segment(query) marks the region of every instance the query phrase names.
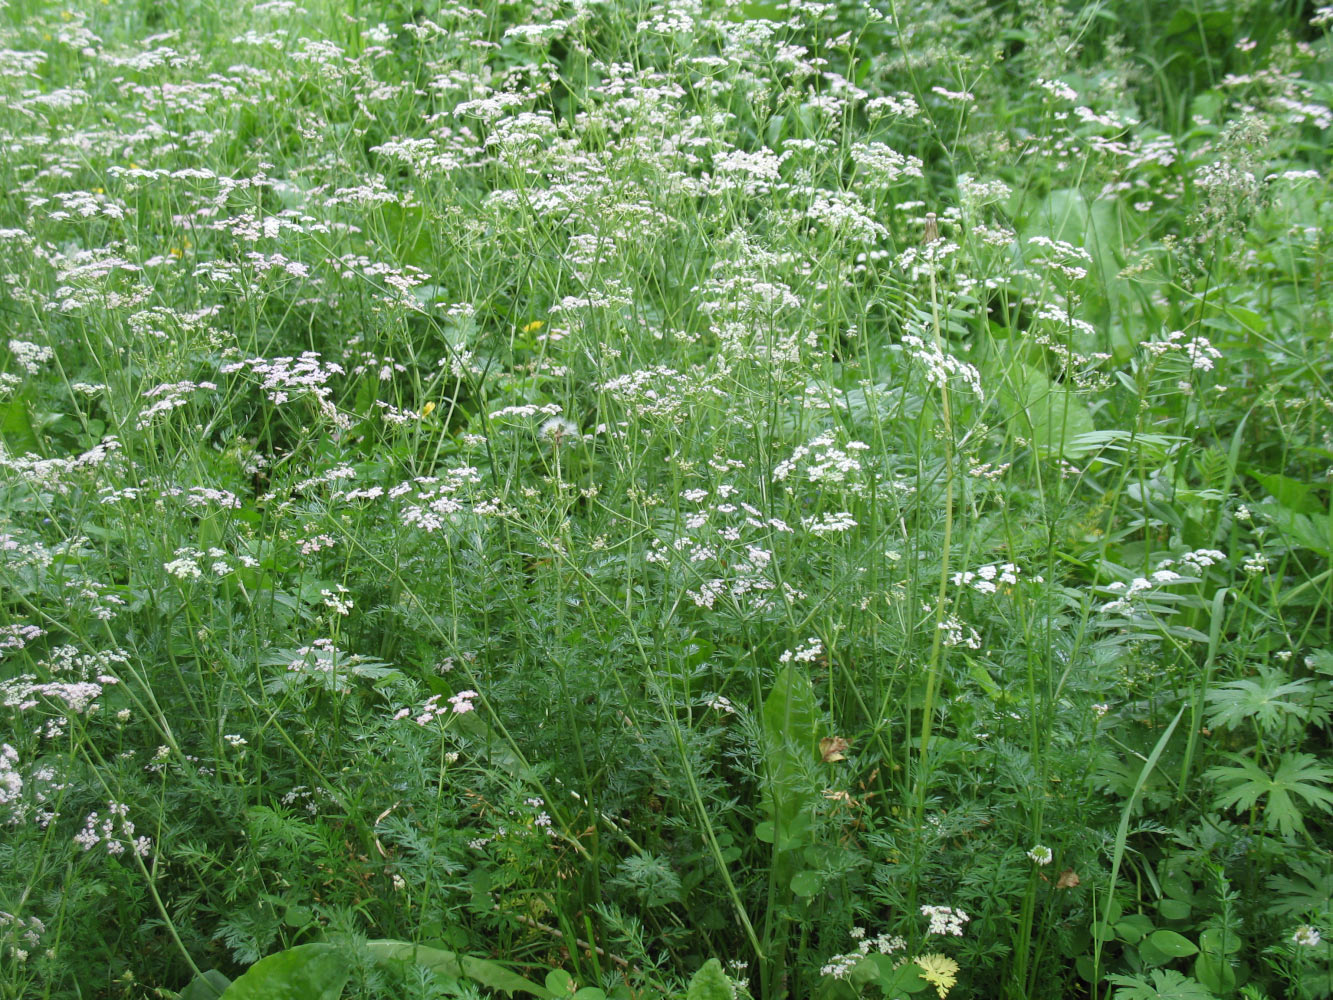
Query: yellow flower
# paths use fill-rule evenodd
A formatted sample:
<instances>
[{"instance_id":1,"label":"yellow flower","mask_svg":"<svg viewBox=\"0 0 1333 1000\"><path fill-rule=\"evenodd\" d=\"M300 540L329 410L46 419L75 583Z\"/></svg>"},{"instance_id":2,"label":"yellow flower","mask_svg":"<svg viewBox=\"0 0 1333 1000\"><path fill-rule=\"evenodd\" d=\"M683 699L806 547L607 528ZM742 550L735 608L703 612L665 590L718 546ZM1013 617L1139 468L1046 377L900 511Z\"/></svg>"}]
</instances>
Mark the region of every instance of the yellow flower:
<instances>
[{"instance_id":1,"label":"yellow flower","mask_svg":"<svg viewBox=\"0 0 1333 1000\"><path fill-rule=\"evenodd\" d=\"M436 404L432 401L428 401L423 407L420 413L423 418L430 415L436 407Z\"/></svg>"},{"instance_id":2,"label":"yellow flower","mask_svg":"<svg viewBox=\"0 0 1333 1000\"><path fill-rule=\"evenodd\" d=\"M921 976L928 982L935 986L941 1000L946 997L948 992L956 983L959 966L953 959L939 953L931 953L916 957L913 961L921 970Z\"/></svg>"},{"instance_id":3,"label":"yellow flower","mask_svg":"<svg viewBox=\"0 0 1333 1000\"><path fill-rule=\"evenodd\" d=\"M541 329L544 325L544 321L540 320L534 320L523 327L521 332L525 333L533 333Z\"/></svg>"}]
</instances>

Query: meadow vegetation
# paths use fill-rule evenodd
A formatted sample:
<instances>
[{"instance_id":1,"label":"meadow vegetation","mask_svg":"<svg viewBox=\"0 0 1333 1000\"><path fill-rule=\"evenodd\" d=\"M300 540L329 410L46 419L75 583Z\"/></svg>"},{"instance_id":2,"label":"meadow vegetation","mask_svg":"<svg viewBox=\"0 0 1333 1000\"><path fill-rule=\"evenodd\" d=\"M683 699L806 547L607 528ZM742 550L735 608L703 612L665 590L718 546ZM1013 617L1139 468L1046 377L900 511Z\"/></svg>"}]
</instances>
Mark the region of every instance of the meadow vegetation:
<instances>
[{"instance_id":1,"label":"meadow vegetation","mask_svg":"<svg viewBox=\"0 0 1333 1000\"><path fill-rule=\"evenodd\" d=\"M786 0L71 0L0 0L0 815L0 998L564 998L1312 1000L1333 995L1333 510L1333 192L1329 191L1333 9L1295 0Z\"/></svg>"}]
</instances>

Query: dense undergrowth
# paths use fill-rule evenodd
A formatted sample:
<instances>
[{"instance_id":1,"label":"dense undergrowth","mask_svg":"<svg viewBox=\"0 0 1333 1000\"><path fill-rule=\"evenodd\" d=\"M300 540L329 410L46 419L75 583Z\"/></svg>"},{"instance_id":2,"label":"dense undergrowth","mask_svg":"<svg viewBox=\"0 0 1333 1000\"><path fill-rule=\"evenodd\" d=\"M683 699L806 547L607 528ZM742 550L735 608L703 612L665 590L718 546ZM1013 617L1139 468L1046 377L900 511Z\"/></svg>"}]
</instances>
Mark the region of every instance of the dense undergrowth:
<instances>
[{"instance_id":1,"label":"dense undergrowth","mask_svg":"<svg viewBox=\"0 0 1333 1000\"><path fill-rule=\"evenodd\" d=\"M349 996L735 997L1317 998L1331 995L1332 415L1329 7L1234 0L723 2L251 0L0 1L0 810L0 998L184 997Z\"/></svg>"}]
</instances>

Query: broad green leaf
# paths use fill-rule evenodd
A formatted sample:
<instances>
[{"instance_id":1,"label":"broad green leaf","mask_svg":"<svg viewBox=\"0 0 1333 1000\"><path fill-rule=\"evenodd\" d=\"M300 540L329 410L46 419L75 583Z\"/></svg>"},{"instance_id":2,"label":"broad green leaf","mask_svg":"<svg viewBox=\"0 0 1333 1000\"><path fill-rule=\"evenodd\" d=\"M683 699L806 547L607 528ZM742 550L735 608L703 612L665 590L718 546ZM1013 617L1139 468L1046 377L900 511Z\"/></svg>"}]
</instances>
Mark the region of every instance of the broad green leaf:
<instances>
[{"instance_id":1,"label":"broad green leaf","mask_svg":"<svg viewBox=\"0 0 1333 1000\"><path fill-rule=\"evenodd\" d=\"M1148 938L1154 947L1173 958L1180 958L1195 954L1198 950L1197 946L1178 932L1167 929L1160 929L1153 932Z\"/></svg>"},{"instance_id":2,"label":"broad green leaf","mask_svg":"<svg viewBox=\"0 0 1333 1000\"><path fill-rule=\"evenodd\" d=\"M1199 948L1201 952L1217 955L1226 955L1233 954L1239 951L1242 943L1239 933L1233 930L1228 931L1215 927L1209 927L1202 931L1199 938Z\"/></svg>"},{"instance_id":3,"label":"broad green leaf","mask_svg":"<svg viewBox=\"0 0 1333 1000\"><path fill-rule=\"evenodd\" d=\"M1278 473L1266 473L1250 468L1246 472L1260 483L1267 492L1275 498L1282 507L1298 513L1321 513L1325 507L1318 499L1317 492L1321 488L1318 484L1306 483Z\"/></svg>"},{"instance_id":4,"label":"broad green leaf","mask_svg":"<svg viewBox=\"0 0 1333 1000\"><path fill-rule=\"evenodd\" d=\"M36 432L33 426L25 396L14 396L0 406L0 441L9 452L15 455L23 455L31 453L39 453L40 445Z\"/></svg>"},{"instance_id":5,"label":"broad green leaf","mask_svg":"<svg viewBox=\"0 0 1333 1000\"><path fill-rule=\"evenodd\" d=\"M180 995L180 1000L219 1000L232 983L226 976L214 969L210 969L195 977L182 991Z\"/></svg>"},{"instance_id":6,"label":"broad green leaf","mask_svg":"<svg viewBox=\"0 0 1333 1000\"><path fill-rule=\"evenodd\" d=\"M1191 909L1191 902L1181 899L1161 899L1157 905L1158 911L1167 920L1183 920L1189 916Z\"/></svg>"},{"instance_id":7,"label":"broad green leaf","mask_svg":"<svg viewBox=\"0 0 1333 1000\"><path fill-rule=\"evenodd\" d=\"M817 872L809 870L803 870L796 873L791 880L790 887L794 894L801 897L811 897L819 891L822 880Z\"/></svg>"},{"instance_id":8,"label":"broad green leaf","mask_svg":"<svg viewBox=\"0 0 1333 1000\"><path fill-rule=\"evenodd\" d=\"M1137 943L1146 935L1152 932L1154 926L1150 918L1143 914L1132 914L1114 925L1115 934L1118 939L1132 945Z\"/></svg>"},{"instance_id":9,"label":"broad green leaf","mask_svg":"<svg viewBox=\"0 0 1333 1000\"><path fill-rule=\"evenodd\" d=\"M865 966L870 974L866 977L878 985L886 997L897 997L903 994L914 994L927 989L929 983L921 977L921 968L913 962L902 962L898 965L892 956L872 953L859 963L854 974L854 978L861 978L860 972Z\"/></svg>"},{"instance_id":10,"label":"broad green leaf","mask_svg":"<svg viewBox=\"0 0 1333 1000\"><path fill-rule=\"evenodd\" d=\"M1044 372L1027 365L1019 365L1014 368L1013 379L1001 394L1004 404L1008 407L1015 432L1028 439L1041 451L1073 457L1097 450L1099 439L1095 438L1096 427L1088 404L1078 395L1052 381Z\"/></svg>"},{"instance_id":11,"label":"broad green leaf","mask_svg":"<svg viewBox=\"0 0 1333 1000\"><path fill-rule=\"evenodd\" d=\"M1223 995L1228 994L1236 987L1236 972L1225 957L1216 956L1202 951L1193 966L1194 977L1207 988L1214 993Z\"/></svg>"},{"instance_id":12,"label":"broad green leaf","mask_svg":"<svg viewBox=\"0 0 1333 1000\"><path fill-rule=\"evenodd\" d=\"M553 969L546 974L545 981L546 989L556 996L569 996L574 990L574 980L570 973L562 969Z\"/></svg>"},{"instance_id":13,"label":"broad green leaf","mask_svg":"<svg viewBox=\"0 0 1333 1000\"><path fill-rule=\"evenodd\" d=\"M496 962L456 953L448 950L420 945L398 940L375 940L367 942L366 947L377 961L395 960L415 963L440 974L454 978L467 978L491 989L502 991L508 995L523 993L545 999L555 996L550 990L513 972Z\"/></svg>"},{"instance_id":14,"label":"broad green leaf","mask_svg":"<svg viewBox=\"0 0 1333 1000\"><path fill-rule=\"evenodd\" d=\"M735 988L723 970L719 961L715 958L710 958L692 977L687 990L686 1000L735 1000L736 996Z\"/></svg>"},{"instance_id":15,"label":"broad green leaf","mask_svg":"<svg viewBox=\"0 0 1333 1000\"><path fill-rule=\"evenodd\" d=\"M817 707L812 684L802 671L790 665L779 672L761 710L767 782L764 789L764 805L772 822L776 844L779 851L798 846L798 838L809 825L809 816L803 816L815 802L816 794L806 777L809 767L820 762Z\"/></svg>"},{"instance_id":16,"label":"broad green leaf","mask_svg":"<svg viewBox=\"0 0 1333 1000\"><path fill-rule=\"evenodd\" d=\"M228 987L223 995L223 1000L338 1000L350 974L351 964L343 948L327 943L312 943L294 947L261 959Z\"/></svg>"}]
</instances>

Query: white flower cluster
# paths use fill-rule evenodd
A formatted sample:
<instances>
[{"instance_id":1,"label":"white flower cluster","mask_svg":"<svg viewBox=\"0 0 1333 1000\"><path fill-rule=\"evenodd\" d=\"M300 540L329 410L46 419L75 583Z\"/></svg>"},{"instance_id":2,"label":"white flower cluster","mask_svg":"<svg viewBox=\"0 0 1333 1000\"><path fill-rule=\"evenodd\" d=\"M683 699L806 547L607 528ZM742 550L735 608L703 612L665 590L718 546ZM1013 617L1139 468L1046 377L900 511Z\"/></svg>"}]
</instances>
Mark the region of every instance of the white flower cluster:
<instances>
[{"instance_id":1,"label":"white flower cluster","mask_svg":"<svg viewBox=\"0 0 1333 1000\"><path fill-rule=\"evenodd\" d=\"M176 558L163 564L164 571L182 581L199 580L204 574L197 561L203 557L203 553L196 549L186 547L177 549L174 554Z\"/></svg>"},{"instance_id":2,"label":"white flower cluster","mask_svg":"<svg viewBox=\"0 0 1333 1000\"><path fill-rule=\"evenodd\" d=\"M261 389L275 405L281 405L294 398L309 394L326 401L333 389L328 383L336 376L344 374L344 369L338 364L324 361L314 352L305 352L298 358L287 356L272 359L252 358L223 365L220 369L222 374L243 372L256 379Z\"/></svg>"},{"instance_id":3,"label":"white flower cluster","mask_svg":"<svg viewBox=\"0 0 1333 1000\"><path fill-rule=\"evenodd\" d=\"M938 628L943 634L942 640L945 645L951 647L961 646L972 649L980 649L982 644L980 634L972 626L964 624L956 615L948 615L939 623Z\"/></svg>"},{"instance_id":4,"label":"white flower cluster","mask_svg":"<svg viewBox=\"0 0 1333 1000\"><path fill-rule=\"evenodd\" d=\"M34 625L23 623L13 623L0 627L0 651L8 649L22 649L30 642L34 641L47 633L44 629Z\"/></svg>"},{"instance_id":5,"label":"white flower cluster","mask_svg":"<svg viewBox=\"0 0 1333 1000\"><path fill-rule=\"evenodd\" d=\"M704 696L702 704L709 709L725 714L734 714L736 710L734 706L730 700L724 696L714 693L709 693Z\"/></svg>"},{"instance_id":6,"label":"white flower cluster","mask_svg":"<svg viewBox=\"0 0 1333 1000\"><path fill-rule=\"evenodd\" d=\"M858 523L849 512L843 511L804 518L802 520L803 527L812 534L819 535L842 533L856 527Z\"/></svg>"},{"instance_id":7,"label":"white flower cluster","mask_svg":"<svg viewBox=\"0 0 1333 1000\"><path fill-rule=\"evenodd\" d=\"M1186 333L1178 330L1167 333L1163 339L1146 342L1142 345L1144 350L1155 356L1160 356L1174 352L1183 352L1191 369L1201 371L1212 371L1216 361L1222 358L1221 352L1213 346L1207 338L1198 336L1185 341Z\"/></svg>"},{"instance_id":8,"label":"white flower cluster","mask_svg":"<svg viewBox=\"0 0 1333 1000\"><path fill-rule=\"evenodd\" d=\"M1158 564L1158 568L1145 577L1137 577L1129 582L1115 581L1100 589L1108 593L1117 595L1116 599L1101 606L1099 610L1105 613L1127 614L1133 610L1135 600L1162 587L1200 582L1197 577L1183 575L1168 567L1178 564L1175 560L1167 559ZM1196 565L1210 566L1221 554L1213 550L1199 550L1179 557L1179 563L1183 568L1192 569Z\"/></svg>"},{"instance_id":9,"label":"white flower cluster","mask_svg":"<svg viewBox=\"0 0 1333 1000\"><path fill-rule=\"evenodd\" d=\"M1175 563L1181 564L1188 571L1196 574L1207 568L1217 564L1225 564L1226 560L1225 554L1219 550L1207 549L1200 549L1187 552L1177 557L1174 561L1169 559L1160 564L1163 569Z\"/></svg>"},{"instance_id":10,"label":"white flower cluster","mask_svg":"<svg viewBox=\"0 0 1333 1000\"><path fill-rule=\"evenodd\" d=\"M54 356L54 351L50 346L37 344L16 339L9 339L8 347L16 362L29 374L35 375L41 371L42 363L51 360Z\"/></svg>"},{"instance_id":11,"label":"white flower cluster","mask_svg":"<svg viewBox=\"0 0 1333 1000\"><path fill-rule=\"evenodd\" d=\"M839 955L832 956L821 970L821 975L842 979L848 979L852 971L862 958L874 951L883 955L890 955L902 950L907 946L903 937L880 934L873 938L867 937L866 930L861 927L853 927L850 936L858 943L855 951Z\"/></svg>"},{"instance_id":12,"label":"white flower cluster","mask_svg":"<svg viewBox=\"0 0 1333 1000\"><path fill-rule=\"evenodd\" d=\"M1044 236L1034 236L1028 239L1029 246L1039 247L1048 252L1033 258L1033 262L1041 265L1048 270L1058 273L1071 280L1080 280L1088 275L1088 267L1092 262L1091 255L1084 249L1064 241L1057 240Z\"/></svg>"},{"instance_id":13,"label":"white flower cluster","mask_svg":"<svg viewBox=\"0 0 1333 1000\"><path fill-rule=\"evenodd\" d=\"M951 580L955 586L965 586L984 594L994 594L1000 586L1016 586L1019 581L1019 568L1013 563L991 564L983 566L974 571L966 571L954 574ZM1038 576L1034 578L1036 582L1041 582L1042 578Z\"/></svg>"},{"instance_id":14,"label":"white flower cluster","mask_svg":"<svg viewBox=\"0 0 1333 1000\"><path fill-rule=\"evenodd\" d=\"M1311 925L1299 925L1292 934L1291 941L1299 947L1313 948L1319 945L1321 941L1321 933L1319 929Z\"/></svg>"},{"instance_id":15,"label":"white flower cluster","mask_svg":"<svg viewBox=\"0 0 1333 1000\"><path fill-rule=\"evenodd\" d=\"M1261 575L1267 570L1269 563L1268 557L1264 554L1260 552L1255 552L1247 556L1242 565L1242 569L1246 575L1253 577Z\"/></svg>"},{"instance_id":16,"label":"white flower cluster","mask_svg":"<svg viewBox=\"0 0 1333 1000\"><path fill-rule=\"evenodd\" d=\"M6 817L10 807L18 801L23 791L24 782L18 767L18 752L7 743L0 744L0 818Z\"/></svg>"},{"instance_id":17,"label":"white flower cluster","mask_svg":"<svg viewBox=\"0 0 1333 1000\"><path fill-rule=\"evenodd\" d=\"M416 712L414 720L420 727L453 714L464 714L475 710L475 701L479 696L478 692L471 690L465 690L447 698L448 708L441 704L445 699L442 694L431 695ZM397 721L415 715L411 708L403 708L394 713L393 720Z\"/></svg>"},{"instance_id":18,"label":"white flower cluster","mask_svg":"<svg viewBox=\"0 0 1333 1000\"><path fill-rule=\"evenodd\" d=\"M849 154L859 169L859 174L870 188L886 188L904 178L921 178L923 174L923 163L919 158L902 154L880 142L857 142L850 147Z\"/></svg>"},{"instance_id":19,"label":"white flower cluster","mask_svg":"<svg viewBox=\"0 0 1333 1000\"><path fill-rule=\"evenodd\" d=\"M0 947L6 948L9 957L18 965L26 961L31 951L40 945L41 938L46 932L45 923L35 915L25 918L0 910ZM55 953L48 951L47 958L53 958Z\"/></svg>"},{"instance_id":20,"label":"white flower cluster","mask_svg":"<svg viewBox=\"0 0 1333 1000\"><path fill-rule=\"evenodd\" d=\"M836 431L830 430L819 434L806 445L798 445L789 457L773 468L773 480L783 483L798 471L805 480L826 487L832 487L851 495L863 495L867 490L863 464L858 455L870 451L870 445L858 440L850 440L843 444L838 443Z\"/></svg>"},{"instance_id":21,"label":"white flower cluster","mask_svg":"<svg viewBox=\"0 0 1333 1000\"><path fill-rule=\"evenodd\" d=\"M786 664L792 662L814 662L823 653L824 649L821 641L815 637L811 637L795 650L786 650L779 656L779 662Z\"/></svg>"},{"instance_id":22,"label":"white flower cluster","mask_svg":"<svg viewBox=\"0 0 1333 1000\"><path fill-rule=\"evenodd\" d=\"M962 936L964 926L970 919L969 915L960 909L943 906L922 905L920 909L921 914L929 919L928 935L943 935Z\"/></svg>"},{"instance_id":23,"label":"white flower cluster","mask_svg":"<svg viewBox=\"0 0 1333 1000\"><path fill-rule=\"evenodd\" d=\"M147 836L135 837L135 826L128 818L128 805L111 801L108 808L108 817L99 820L98 812L92 812L86 817L84 829L73 838L85 852L103 842L110 856L121 856L129 846L139 858L146 858L151 854L152 842Z\"/></svg>"},{"instance_id":24,"label":"white flower cluster","mask_svg":"<svg viewBox=\"0 0 1333 1000\"><path fill-rule=\"evenodd\" d=\"M933 344L927 344L923 338L914 334L904 334L902 343L908 354L924 367L927 381L938 388L944 388L955 378L980 398L984 398L979 371L972 365L945 353Z\"/></svg>"}]
</instances>

